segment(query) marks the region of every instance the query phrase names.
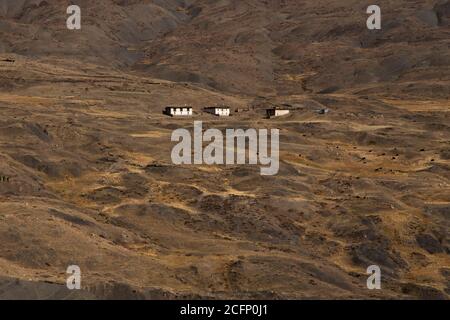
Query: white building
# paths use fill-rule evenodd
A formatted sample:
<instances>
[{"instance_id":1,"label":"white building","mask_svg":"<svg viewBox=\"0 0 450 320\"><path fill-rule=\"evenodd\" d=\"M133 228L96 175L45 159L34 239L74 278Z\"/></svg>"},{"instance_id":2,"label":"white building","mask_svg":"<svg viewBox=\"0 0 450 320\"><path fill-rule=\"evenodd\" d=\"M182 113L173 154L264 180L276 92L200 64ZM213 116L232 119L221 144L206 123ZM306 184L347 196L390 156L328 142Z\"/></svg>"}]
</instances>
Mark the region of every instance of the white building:
<instances>
[{"instance_id":1,"label":"white building","mask_svg":"<svg viewBox=\"0 0 450 320\"><path fill-rule=\"evenodd\" d=\"M273 117L277 117L287 115L291 112L290 111L289 109L272 108L270 109L266 109L267 117L269 118Z\"/></svg>"},{"instance_id":2,"label":"white building","mask_svg":"<svg viewBox=\"0 0 450 320\"><path fill-rule=\"evenodd\" d=\"M189 106L180 107L176 106L168 106L167 108L166 106L164 113L168 115L173 117L176 116L192 116L193 114L193 108Z\"/></svg>"},{"instance_id":3,"label":"white building","mask_svg":"<svg viewBox=\"0 0 450 320\"><path fill-rule=\"evenodd\" d=\"M204 108L204 111L212 114L218 116L230 116L230 107L224 106L217 106L215 107L208 107Z\"/></svg>"}]
</instances>

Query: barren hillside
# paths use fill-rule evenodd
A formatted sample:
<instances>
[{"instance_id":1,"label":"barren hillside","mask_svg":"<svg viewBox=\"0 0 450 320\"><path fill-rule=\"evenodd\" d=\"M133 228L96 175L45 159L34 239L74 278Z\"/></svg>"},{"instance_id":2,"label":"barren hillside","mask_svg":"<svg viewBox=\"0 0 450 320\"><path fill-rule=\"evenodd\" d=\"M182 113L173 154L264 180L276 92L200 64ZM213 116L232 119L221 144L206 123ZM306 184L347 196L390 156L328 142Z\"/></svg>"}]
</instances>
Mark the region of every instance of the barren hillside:
<instances>
[{"instance_id":1,"label":"barren hillside","mask_svg":"<svg viewBox=\"0 0 450 320\"><path fill-rule=\"evenodd\" d=\"M0 298L129 298L133 299L228 298L296 299L301 298L450 298L450 103L450 1L378 1L383 17L382 31L369 31L366 27L366 4L360 1L288 0L95 0L0 0ZM258 166L175 166L171 160L171 132L178 128L192 128L194 119L203 121L206 128L280 128L280 170L277 176L260 176ZM167 105L194 105L195 118L168 118L160 112ZM379 264L383 272L382 291L366 289L366 267ZM82 30L66 29L66 9L70 2L82 8ZM80 265L83 277L81 291L66 290L67 265ZM229 104L235 111L230 118L216 118L201 111L202 105ZM270 120L263 117L264 106L287 104L293 109L288 116Z\"/></svg>"}]
</instances>

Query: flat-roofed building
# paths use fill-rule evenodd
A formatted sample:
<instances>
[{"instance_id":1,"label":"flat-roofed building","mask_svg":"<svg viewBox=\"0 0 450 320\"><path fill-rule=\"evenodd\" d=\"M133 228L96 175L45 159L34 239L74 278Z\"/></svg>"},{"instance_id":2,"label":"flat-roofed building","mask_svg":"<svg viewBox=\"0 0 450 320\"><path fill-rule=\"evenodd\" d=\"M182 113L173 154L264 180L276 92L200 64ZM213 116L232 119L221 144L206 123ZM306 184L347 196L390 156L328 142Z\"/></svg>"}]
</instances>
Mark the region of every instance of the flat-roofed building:
<instances>
[{"instance_id":1,"label":"flat-roofed building","mask_svg":"<svg viewBox=\"0 0 450 320\"><path fill-rule=\"evenodd\" d=\"M210 113L217 116L230 116L230 107L226 106L214 106L212 107L205 107L204 110L205 112Z\"/></svg>"},{"instance_id":2,"label":"flat-roofed building","mask_svg":"<svg viewBox=\"0 0 450 320\"><path fill-rule=\"evenodd\" d=\"M164 111L164 114L174 117L175 116L192 116L193 114L193 108L189 106L167 106Z\"/></svg>"},{"instance_id":3,"label":"flat-roofed building","mask_svg":"<svg viewBox=\"0 0 450 320\"><path fill-rule=\"evenodd\" d=\"M276 108L272 108L266 109L266 113L268 118L275 117L277 117L287 115L290 113L290 110L286 108L280 108L274 107Z\"/></svg>"}]
</instances>

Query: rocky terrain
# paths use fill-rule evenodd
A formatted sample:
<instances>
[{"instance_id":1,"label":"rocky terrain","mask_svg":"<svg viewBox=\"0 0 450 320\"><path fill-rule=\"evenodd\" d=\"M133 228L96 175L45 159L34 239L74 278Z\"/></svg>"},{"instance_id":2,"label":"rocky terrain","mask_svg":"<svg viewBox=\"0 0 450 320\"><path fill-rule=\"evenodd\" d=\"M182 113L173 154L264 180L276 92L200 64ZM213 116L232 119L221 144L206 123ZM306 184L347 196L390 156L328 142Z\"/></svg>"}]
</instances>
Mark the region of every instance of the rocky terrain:
<instances>
[{"instance_id":1,"label":"rocky terrain","mask_svg":"<svg viewBox=\"0 0 450 320\"><path fill-rule=\"evenodd\" d=\"M360 1L290 0L76 0L0 0L0 299L186 299L209 298L290 299L448 299L450 295L450 1L379 0L382 11L382 30L367 30L367 4ZM171 131L180 128L192 128L194 119L203 121L206 128L280 128L280 170L277 176L260 176L259 166L175 166L171 160ZM82 8L82 30L66 29L66 7L73 2ZM82 290L69 291L66 287L66 268L74 263L82 269ZM194 118L168 118L161 110L168 105L194 105ZM202 105L229 104L234 111L230 118L216 118L201 111ZM366 268L378 264L382 271L382 290L368 290ZM293 110L288 116L268 120L264 116L265 107L286 104Z\"/></svg>"}]
</instances>

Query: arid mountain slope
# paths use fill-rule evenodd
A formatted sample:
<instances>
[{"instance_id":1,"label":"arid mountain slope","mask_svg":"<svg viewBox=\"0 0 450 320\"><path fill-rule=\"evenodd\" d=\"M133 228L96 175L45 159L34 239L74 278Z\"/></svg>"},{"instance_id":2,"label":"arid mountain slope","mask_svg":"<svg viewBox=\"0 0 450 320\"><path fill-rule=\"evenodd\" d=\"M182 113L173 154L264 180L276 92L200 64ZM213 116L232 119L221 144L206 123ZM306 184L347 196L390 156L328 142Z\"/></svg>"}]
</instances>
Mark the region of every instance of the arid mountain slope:
<instances>
[{"instance_id":1,"label":"arid mountain slope","mask_svg":"<svg viewBox=\"0 0 450 320\"><path fill-rule=\"evenodd\" d=\"M449 225L450 207L449 1L379 1L383 15L383 30L370 32L366 28L366 5L358 1L258 1L254 0L130 1L75 1L82 9L82 30L68 31L65 23L68 1L0 1L0 298L150 298L435 298L448 299L450 292ZM280 173L274 177L262 177L257 166L175 166L171 160L171 132L178 128L192 129L194 119L169 118L160 113L166 104L195 105L195 119L204 121L204 128L280 128ZM73 263L82 267L82 291L70 291L65 288L66 268ZM366 267L379 264L383 272L382 291L366 289ZM225 103L237 111L229 118L215 118L200 111L202 106ZM263 118L264 106L286 104L294 109L289 116L270 120Z\"/></svg>"},{"instance_id":2,"label":"arid mountain slope","mask_svg":"<svg viewBox=\"0 0 450 320\"><path fill-rule=\"evenodd\" d=\"M404 94L434 96L438 94L441 98L449 95L448 88L443 81L448 81L449 49L449 1L381 1L377 4L382 8L382 30L370 31L365 28L367 6L359 1L261 1L257 0L187 1L77 1L83 9L83 29L78 32L68 32L65 28L65 1L13 1L3 0L0 13L7 20L2 20L2 50L41 56L71 57L75 59L134 69L159 78L198 83L228 92L254 94L265 96L343 91L367 92L389 94L400 92Z\"/></svg>"}]
</instances>

